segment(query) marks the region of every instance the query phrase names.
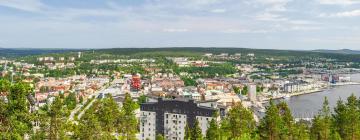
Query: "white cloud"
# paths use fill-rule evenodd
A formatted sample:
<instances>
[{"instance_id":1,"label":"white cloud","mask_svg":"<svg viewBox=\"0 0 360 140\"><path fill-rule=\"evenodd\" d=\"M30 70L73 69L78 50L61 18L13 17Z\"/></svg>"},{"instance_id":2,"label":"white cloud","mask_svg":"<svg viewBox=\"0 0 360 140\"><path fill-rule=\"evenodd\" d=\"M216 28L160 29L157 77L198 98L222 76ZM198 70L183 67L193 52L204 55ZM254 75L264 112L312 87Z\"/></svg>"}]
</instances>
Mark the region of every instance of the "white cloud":
<instances>
[{"instance_id":1,"label":"white cloud","mask_svg":"<svg viewBox=\"0 0 360 140\"><path fill-rule=\"evenodd\" d=\"M271 31L266 30L258 30L244 29L227 29L223 31L220 32L225 33L267 33Z\"/></svg>"},{"instance_id":2,"label":"white cloud","mask_svg":"<svg viewBox=\"0 0 360 140\"><path fill-rule=\"evenodd\" d=\"M279 15L270 13L268 12L261 14L255 16L256 21L257 20L266 21L286 21L287 19Z\"/></svg>"},{"instance_id":3,"label":"white cloud","mask_svg":"<svg viewBox=\"0 0 360 140\"><path fill-rule=\"evenodd\" d=\"M190 30L183 28L167 28L162 30L165 32L187 32Z\"/></svg>"},{"instance_id":4,"label":"white cloud","mask_svg":"<svg viewBox=\"0 0 360 140\"><path fill-rule=\"evenodd\" d=\"M355 17L360 16L360 10L354 10L352 11L348 11L336 13L330 14L326 14L324 13L320 14L320 17Z\"/></svg>"},{"instance_id":5,"label":"white cloud","mask_svg":"<svg viewBox=\"0 0 360 140\"><path fill-rule=\"evenodd\" d=\"M216 13L224 13L228 10L224 9L214 9L209 12Z\"/></svg>"},{"instance_id":6,"label":"white cloud","mask_svg":"<svg viewBox=\"0 0 360 140\"><path fill-rule=\"evenodd\" d=\"M307 20L289 20L288 23L296 25L315 25L320 24L318 22Z\"/></svg>"},{"instance_id":7,"label":"white cloud","mask_svg":"<svg viewBox=\"0 0 360 140\"><path fill-rule=\"evenodd\" d=\"M42 9L46 7L40 0L0 0L0 6L2 6L16 9L24 11L37 12L41 11Z\"/></svg>"},{"instance_id":8,"label":"white cloud","mask_svg":"<svg viewBox=\"0 0 360 140\"><path fill-rule=\"evenodd\" d=\"M334 5L348 5L359 4L360 2L359 0L319 0L317 1L321 4Z\"/></svg>"},{"instance_id":9,"label":"white cloud","mask_svg":"<svg viewBox=\"0 0 360 140\"><path fill-rule=\"evenodd\" d=\"M292 0L257 0L256 2L266 6L268 7L264 10L269 11L282 12L287 11L287 7L286 9L287 4Z\"/></svg>"}]
</instances>

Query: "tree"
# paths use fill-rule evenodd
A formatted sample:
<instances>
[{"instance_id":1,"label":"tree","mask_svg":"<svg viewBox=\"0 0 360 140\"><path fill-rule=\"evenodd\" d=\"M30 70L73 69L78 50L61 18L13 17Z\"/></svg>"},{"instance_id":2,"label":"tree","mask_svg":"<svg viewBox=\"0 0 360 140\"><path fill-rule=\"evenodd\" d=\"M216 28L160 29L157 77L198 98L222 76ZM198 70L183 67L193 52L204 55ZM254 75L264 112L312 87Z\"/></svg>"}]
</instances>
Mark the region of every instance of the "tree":
<instances>
[{"instance_id":1,"label":"tree","mask_svg":"<svg viewBox=\"0 0 360 140\"><path fill-rule=\"evenodd\" d=\"M0 126L2 127L0 137L2 139L23 139L25 134L29 133L31 130L32 126L31 119L31 115L28 108L29 104L27 100L27 97L32 90L31 89L29 85L22 83L17 83L13 85L11 85L9 94L7 97L8 101L7 106L4 107L0 107L4 109L6 107L5 116L6 116L3 122L5 126Z\"/></svg>"},{"instance_id":2,"label":"tree","mask_svg":"<svg viewBox=\"0 0 360 140\"><path fill-rule=\"evenodd\" d=\"M312 125L310 131L311 129L311 139L326 140L330 139L331 131L331 122L332 124L331 117L329 103L327 97L325 97L324 102L322 108L318 114L314 117Z\"/></svg>"},{"instance_id":3,"label":"tree","mask_svg":"<svg viewBox=\"0 0 360 140\"><path fill-rule=\"evenodd\" d=\"M278 107L280 116L282 120L281 127L282 128L281 131L280 138L284 140L289 139L293 139L294 127L294 120L292 116L291 112L288 106L285 102L281 102L276 106Z\"/></svg>"},{"instance_id":4,"label":"tree","mask_svg":"<svg viewBox=\"0 0 360 140\"><path fill-rule=\"evenodd\" d=\"M7 110L7 103L5 103L5 101L1 99L0 100L0 138L2 138L2 133L5 132L7 131L5 130L9 127L7 127L8 125Z\"/></svg>"},{"instance_id":5,"label":"tree","mask_svg":"<svg viewBox=\"0 0 360 140\"><path fill-rule=\"evenodd\" d=\"M355 96L351 94L351 96L347 98L347 102L346 104L341 100L338 101L337 105L334 110L334 116L333 114L334 120L334 126L336 126L336 131L338 132L342 139L348 140L353 140L360 139L360 114L359 105L358 107L359 102Z\"/></svg>"},{"instance_id":6,"label":"tree","mask_svg":"<svg viewBox=\"0 0 360 140\"><path fill-rule=\"evenodd\" d=\"M138 103L139 105L143 103L146 103L147 101L147 97L145 95L141 95L138 99Z\"/></svg>"},{"instance_id":7,"label":"tree","mask_svg":"<svg viewBox=\"0 0 360 140\"><path fill-rule=\"evenodd\" d=\"M81 103L82 105L84 98L83 100L83 96L80 96L79 99L79 103Z\"/></svg>"},{"instance_id":8,"label":"tree","mask_svg":"<svg viewBox=\"0 0 360 140\"><path fill-rule=\"evenodd\" d=\"M240 94L240 88L236 86L234 86L233 89L236 94Z\"/></svg>"},{"instance_id":9,"label":"tree","mask_svg":"<svg viewBox=\"0 0 360 140\"><path fill-rule=\"evenodd\" d=\"M114 132L116 127L119 125L118 122L117 118L121 117L120 116L120 110L118 105L114 100L111 95L108 94L106 98L102 100L98 110L96 114L97 114L98 120L99 120L101 125L104 130L110 133Z\"/></svg>"},{"instance_id":10,"label":"tree","mask_svg":"<svg viewBox=\"0 0 360 140\"><path fill-rule=\"evenodd\" d=\"M228 112L226 119L223 121L228 121L228 124L231 124L223 131L227 131L230 132L230 138L233 139L240 138L244 135L252 135L255 131L256 126L255 123L253 115L251 111L242 106L243 105L239 102L240 103L235 103L235 104L232 109Z\"/></svg>"},{"instance_id":11,"label":"tree","mask_svg":"<svg viewBox=\"0 0 360 140\"><path fill-rule=\"evenodd\" d=\"M118 118L120 123L119 132L123 135L125 139L129 140L136 139L135 136L135 135L137 132L137 120L134 112L137 107L137 104L134 102L133 101L129 93L126 93L122 108L121 110L120 117Z\"/></svg>"},{"instance_id":12,"label":"tree","mask_svg":"<svg viewBox=\"0 0 360 140\"><path fill-rule=\"evenodd\" d=\"M279 116L279 111L278 107L274 104L272 100L270 100L270 104L266 109L265 115L263 119L261 119L259 129L260 133L260 137L263 139L274 140L279 140L282 128L281 129L282 121L280 114Z\"/></svg>"},{"instance_id":13,"label":"tree","mask_svg":"<svg viewBox=\"0 0 360 140\"><path fill-rule=\"evenodd\" d=\"M308 124L306 122L302 121L295 123L293 130L293 134L292 136L293 140L308 140L310 139L309 132Z\"/></svg>"},{"instance_id":14,"label":"tree","mask_svg":"<svg viewBox=\"0 0 360 140\"><path fill-rule=\"evenodd\" d=\"M52 140L64 139L66 130L65 129L65 119L63 116L63 104L62 100L58 97L56 97L54 101L51 105L48 114L50 117L49 135L49 139Z\"/></svg>"},{"instance_id":15,"label":"tree","mask_svg":"<svg viewBox=\"0 0 360 140\"><path fill-rule=\"evenodd\" d=\"M196 119L193 127L191 131L191 136L190 140L202 140L203 138L202 131L199 125L199 121L197 120Z\"/></svg>"},{"instance_id":16,"label":"tree","mask_svg":"<svg viewBox=\"0 0 360 140\"><path fill-rule=\"evenodd\" d=\"M156 140L164 140L166 139L162 136L164 135L159 134L156 135Z\"/></svg>"},{"instance_id":17,"label":"tree","mask_svg":"<svg viewBox=\"0 0 360 140\"><path fill-rule=\"evenodd\" d=\"M206 140L218 140L220 139L219 128L218 124L217 123L216 118L212 118L212 120L211 120L208 128L206 132Z\"/></svg>"},{"instance_id":18,"label":"tree","mask_svg":"<svg viewBox=\"0 0 360 140\"><path fill-rule=\"evenodd\" d=\"M242 95L247 95L248 93L248 87L246 86L244 87L243 88L241 92Z\"/></svg>"},{"instance_id":19,"label":"tree","mask_svg":"<svg viewBox=\"0 0 360 140\"><path fill-rule=\"evenodd\" d=\"M77 103L76 94L73 92L72 92L65 98L64 103L67 107L67 108L71 110L75 108Z\"/></svg>"},{"instance_id":20,"label":"tree","mask_svg":"<svg viewBox=\"0 0 360 140\"><path fill-rule=\"evenodd\" d=\"M0 80L0 95L5 95L10 91L11 83L7 80L2 80L4 79Z\"/></svg>"},{"instance_id":21,"label":"tree","mask_svg":"<svg viewBox=\"0 0 360 140\"><path fill-rule=\"evenodd\" d=\"M184 85L187 86L197 86L197 84L196 80L193 79L195 78L187 77L181 77L181 81L182 79L184 81Z\"/></svg>"},{"instance_id":22,"label":"tree","mask_svg":"<svg viewBox=\"0 0 360 140\"><path fill-rule=\"evenodd\" d=\"M82 118L79 122L79 132L76 134L78 138L82 139L83 140L94 140L101 139L102 131L102 129L99 121L96 115L96 111L99 106L100 102L94 102L93 106L87 110L86 111Z\"/></svg>"},{"instance_id":23,"label":"tree","mask_svg":"<svg viewBox=\"0 0 360 140\"><path fill-rule=\"evenodd\" d=\"M184 140L190 140L191 138L191 134L192 136L191 132L192 134L191 129L188 124L186 124L185 129L185 131Z\"/></svg>"}]
</instances>

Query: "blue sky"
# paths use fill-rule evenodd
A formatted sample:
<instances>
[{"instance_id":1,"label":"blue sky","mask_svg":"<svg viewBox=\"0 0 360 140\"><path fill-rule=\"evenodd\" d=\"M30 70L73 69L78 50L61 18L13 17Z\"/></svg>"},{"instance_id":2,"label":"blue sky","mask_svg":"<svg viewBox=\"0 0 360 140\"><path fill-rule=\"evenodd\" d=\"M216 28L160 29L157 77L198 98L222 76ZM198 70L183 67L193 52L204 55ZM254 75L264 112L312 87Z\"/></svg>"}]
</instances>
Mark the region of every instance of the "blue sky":
<instances>
[{"instance_id":1,"label":"blue sky","mask_svg":"<svg viewBox=\"0 0 360 140\"><path fill-rule=\"evenodd\" d=\"M360 0L0 0L0 47L15 48L104 48L131 47L239 47L252 48L308 50L313 49L355 49L360 50Z\"/></svg>"}]
</instances>

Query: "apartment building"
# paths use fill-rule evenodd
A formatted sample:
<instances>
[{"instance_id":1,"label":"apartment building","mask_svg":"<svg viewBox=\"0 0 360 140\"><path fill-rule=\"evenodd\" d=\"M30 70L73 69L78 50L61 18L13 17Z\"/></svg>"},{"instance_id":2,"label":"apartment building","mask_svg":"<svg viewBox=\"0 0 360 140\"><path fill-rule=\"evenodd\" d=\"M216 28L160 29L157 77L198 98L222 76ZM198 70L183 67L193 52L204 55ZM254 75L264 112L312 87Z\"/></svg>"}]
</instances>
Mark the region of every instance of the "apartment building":
<instances>
[{"instance_id":1,"label":"apartment building","mask_svg":"<svg viewBox=\"0 0 360 140\"><path fill-rule=\"evenodd\" d=\"M170 140L183 140L185 135L185 131L186 125L192 128L196 120L198 120L200 128L202 129L202 134L205 136L209 123L213 119L213 115L218 109L210 107L203 106L197 103L193 100L164 99L160 98L156 102L152 102L146 103L141 105L140 120L140 138L138 139L144 140L148 139L155 140L156 134L160 134L164 135L165 139Z\"/></svg>"}]
</instances>

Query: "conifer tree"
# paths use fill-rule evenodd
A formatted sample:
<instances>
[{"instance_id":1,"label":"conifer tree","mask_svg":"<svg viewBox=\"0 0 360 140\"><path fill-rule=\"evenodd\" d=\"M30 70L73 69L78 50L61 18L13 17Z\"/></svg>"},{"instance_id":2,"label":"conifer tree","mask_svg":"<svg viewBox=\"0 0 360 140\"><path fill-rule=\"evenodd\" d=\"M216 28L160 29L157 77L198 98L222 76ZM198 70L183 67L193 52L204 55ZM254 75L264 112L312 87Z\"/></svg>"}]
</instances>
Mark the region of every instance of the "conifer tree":
<instances>
[{"instance_id":1,"label":"conifer tree","mask_svg":"<svg viewBox=\"0 0 360 140\"><path fill-rule=\"evenodd\" d=\"M206 132L206 140L219 140L220 136L219 131L220 133L219 128L219 127L217 123L216 118L214 118L210 121L209 126L209 127Z\"/></svg>"},{"instance_id":2,"label":"conifer tree","mask_svg":"<svg viewBox=\"0 0 360 140\"><path fill-rule=\"evenodd\" d=\"M274 104L272 100L270 100L270 105L266 108L266 112L264 118L262 119L261 120L259 128L260 135L261 139L274 140L279 140L280 138L282 124L282 120L280 114L279 116L279 111L278 107Z\"/></svg>"},{"instance_id":3,"label":"conifer tree","mask_svg":"<svg viewBox=\"0 0 360 140\"><path fill-rule=\"evenodd\" d=\"M190 140L202 140L203 138L202 131L199 125L199 121L197 120L196 119L193 127L191 131L191 136Z\"/></svg>"},{"instance_id":4,"label":"conifer tree","mask_svg":"<svg viewBox=\"0 0 360 140\"><path fill-rule=\"evenodd\" d=\"M359 102L355 96L351 95L347 100L347 103L345 103L341 100L338 101L337 105L334 110L334 116L333 114L334 120L334 125L336 128L336 130L341 137L343 139L348 140L353 140L360 139L360 119Z\"/></svg>"},{"instance_id":5,"label":"conifer tree","mask_svg":"<svg viewBox=\"0 0 360 140\"><path fill-rule=\"evenodd\" d=\"M282 120L281 123L281 132L280 136L282 140L288 140L293 139L294 127L294 119L288 106L287 103L283 102L280 102L277 106L279 110L280 116Z\"/></svg>"},{"instance_id":6,"label":"conifer tree","mask_svg":"<svg viewBox=\"0 0 360 140\"><path fill-rule=\"evenodd\" d=\"M119 119L120 124L119 131L124 137L125 139L129 140L136 139L135 136L135 135L137 132L137 120L134 112L137 106L137 103L133 101L129 93L126 93L125 97L121 111Z\"/></svg>"},{"instance_id":7,"label":"conifer tree","mask_svg":"<svg viewBox=\"0 0 360 140\"><path fill-rule=\"evenodd\" d=\"M32 118L30 113L29 112L29 104L27 100L27 96L31 93L31 89L29 85L22 83L17 83L13 85L11 85L9 93L7 97L8 101L6 107L6 117L5 121L7 122L4 127L5 127L5 131L1 131L0 138L3 139L23 139L25 134L31 133L30 132L32 127L31 118Z\"/></svg>"},{"instance_id":8,"label":"conifer tree","mask_svg":"<svg viewBox=\"0 0 360 140\"><path fill-rule=\"evenodd\" d=\"M318 114L314 117L311 128L311 139L323 140L327 140L330 139L332 133L331 132L331 122L332 124L331 117L329 103L327 97L325 97L324 102L322 108Z\"/></svg>"},{"instance_id":9,"label":"conifer tree","mask_svg":"<svg viewBox=\"0 0 360 140\"><path fill-rule=\"evenodd\" d=\"M115 131L115 126L116 128L119 124L117 123L119 123L117 119L120 117L120 109L118 105L114 100L111 95L107 95L107 97L101 101L101 105L100 105L99 109L96 114L97 114L98 118L103 129L108 132L111 133Z\"/></svg>"},{"instance_id":10,"label":"conifer tree","mask_svg":"<svg viewBox=\"0 0 360 140\"><path fill-rule=\"evenodd\" d=\"M309 133L308 122L301 121L296 123L295 124L293 129L293 133L292 138L294 140L309 140L310 138Z\"/></svg>"},{"instance_id":11,"label":"conifer tree","mask_svg":"<svg viewBox=\"0 0 360 140\"><path fill-rule=\"evenodd\" d=\"M191 138L191 129L188 124L186 124L185 129L185 131L184 140L190 140Z\"/></svg>"},{"instance_id":12,"label":"conifer tree","mask_svg":"<svg viewBox=\"0 0 360 140\"><path fill-rule=\"evenodd\" d=\"M228 113L226 118L225 121L229 121L228 124L230 124L226 131L228 131L232 134L231 135L230 137L233 139L242 137L242 135L251 135L254 133L255 129L256 128L254 119L253 114L251 111L242 106L243 105L239 102L240 103L235 103L235 105L233 107Z\"/></svg>"},{"instance_id":13,"label":"conifer tree","mask_svg":"<svg viewBox=\"0 0 360 140\"><path fill-rule=\"evenodd\" d=\"M102 131L102 129L99 121L97 116L96 115L96 111L100 104L100 103L101 102L98 101L94 102L93 106L87 110L79 122L78 133L76 133L78 138L84 140L94 140L101 139Z\"/></svg>"},{"instance_id":14,"label":"conifer tree","mask_svg":"<svg viewBox=\"0 0 360 140\"><path fill-rule=\"evenodd\" d=\"M48 114L50 118L50 122L48 138L51 140L54 140L65 139L66 136L65 135L66 130L65 119L63 113L63 104L62 100L58 97L56 97L54 101L51 105Z\"/></svg>"}]
</instances>

